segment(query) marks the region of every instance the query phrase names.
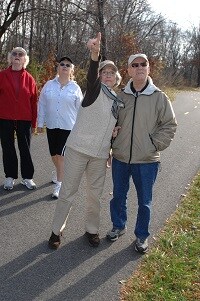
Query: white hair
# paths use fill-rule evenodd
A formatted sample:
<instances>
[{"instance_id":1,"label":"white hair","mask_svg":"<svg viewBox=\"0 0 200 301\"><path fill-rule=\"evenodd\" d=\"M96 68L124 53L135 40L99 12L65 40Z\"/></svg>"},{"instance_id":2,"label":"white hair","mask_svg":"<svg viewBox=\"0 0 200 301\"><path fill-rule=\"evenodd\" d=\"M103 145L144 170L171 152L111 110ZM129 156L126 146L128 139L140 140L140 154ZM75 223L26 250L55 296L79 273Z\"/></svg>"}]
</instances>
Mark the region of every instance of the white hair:
<instances>
[{"instance_id":1,"label":"white hair","mask_svg":"<svg viewBox=\"0 0 200 301\"><path fill-rule=\"evenodd\" d=\"M119 86L121 82L122 78L118 70L116 73L116 82L115 87Z\"/></svg>"},{"instance_id":2,"label":"white hair","mask_svg":"<svg viewBox=\"0 0 200 301\"><path fill-rule=\"evenodd\" d=\"M14 47L11 52L8 53L7 59L9 66L12 64L11 59L12 53L16 51L19 51L24 53L25 55L25 61L23 66L24 70L27 66L29 62L29 56L27 54L26 50L24 48L20 47Z\"/></svg>"}]
</instances>

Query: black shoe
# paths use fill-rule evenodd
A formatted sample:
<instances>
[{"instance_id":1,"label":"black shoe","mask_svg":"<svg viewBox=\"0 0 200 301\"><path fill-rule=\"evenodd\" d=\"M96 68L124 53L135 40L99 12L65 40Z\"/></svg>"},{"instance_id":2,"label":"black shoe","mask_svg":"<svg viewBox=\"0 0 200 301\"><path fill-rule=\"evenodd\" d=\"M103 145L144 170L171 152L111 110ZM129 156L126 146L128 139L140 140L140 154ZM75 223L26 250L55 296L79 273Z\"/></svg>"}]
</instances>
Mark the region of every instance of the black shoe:
<instances>
[{"instance_id":1,"label":"black shoe","mask_svg":"<svg viewBox=\"0 0 200 301\"><path fill-rule=\"evenodd\" d=\"M100 240L98 232L97 234L91 234L88 232L85 233L85 234L88 240L90 246L94 247L98 247L100 243Z\"/></svg>"},{"instance_id":2,"label":"black shoe","mask_svg":"<svg viewBox=\"0 0 200 301\"><path fill-rule=\"evenodd\" d=\"M51 236L48 242L49 247L52 249L58 249L58 248L60 245L61 241L60 236L61 238L61 233L60 235L56 235L52 232Z\"/></svg>"}]
</instances>

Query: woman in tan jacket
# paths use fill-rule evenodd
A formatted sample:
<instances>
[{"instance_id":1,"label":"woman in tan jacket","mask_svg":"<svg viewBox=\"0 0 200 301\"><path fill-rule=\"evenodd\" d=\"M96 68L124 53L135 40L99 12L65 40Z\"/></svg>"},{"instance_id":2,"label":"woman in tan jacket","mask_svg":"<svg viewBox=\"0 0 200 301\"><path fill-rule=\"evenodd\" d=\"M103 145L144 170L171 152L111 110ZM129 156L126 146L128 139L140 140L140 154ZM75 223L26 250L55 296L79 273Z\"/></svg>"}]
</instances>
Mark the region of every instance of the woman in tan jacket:
<instances>
[{"instance_id":1,"label":"woman in tan jacket","mask_svg":"<svg viewBox=\"0 0 200 301\"><path fill-rule=\"evenodd\" d=\"M84 172L85 172L87 184L87 203L85 233L87 240L92 247L97 247L100 242L99 234L100 218L100 200L103 190L106 173L106 165L110 150L112 133L115 126L119 107L124 105L117 98L115 93L112 89L120 83L121 78L115 65L114 62L107 60L100 63L99 59L101 35L99 32L96 39L89 40L88 47L91 52L91 58L87 78L87 88L86 93L79 110L75 124L68 138L67 143L65 163L65 172L63 182L60 193L60 197L57 204L54 216L51 236L49 240L49 247L55 249L59 247L61 241L60 237L65 226L70 209L78 191L79 185Z\"/></svg>"}]
</instances>

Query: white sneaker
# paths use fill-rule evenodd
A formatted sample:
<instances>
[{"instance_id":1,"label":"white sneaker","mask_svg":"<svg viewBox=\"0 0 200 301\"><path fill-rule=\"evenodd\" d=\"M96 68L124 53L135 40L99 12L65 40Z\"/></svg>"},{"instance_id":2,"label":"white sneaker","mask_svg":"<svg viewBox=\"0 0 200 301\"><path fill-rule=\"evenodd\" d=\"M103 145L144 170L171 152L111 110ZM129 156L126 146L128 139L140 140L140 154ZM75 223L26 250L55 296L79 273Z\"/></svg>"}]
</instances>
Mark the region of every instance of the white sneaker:
<instances>
[{"instance_id":1,"label":"white sneaker","mask_svg":"<svg viewBox=\"0 0 200 301\"><path fill-rule=\"evenodd\" d=\"M57 182L57 172L56 171L52 171L52 183L56 184Z\"/></svg>"},{"instance_id":2,"label":"white sneaker","mask_svg":"<svg viewBox=\"0 0 200 301\"><path fill-rule=\"evenodd\" d=\"M138 252L143 254L147 252L148 250L148 240L147 238L145 239L136 238L135 245L135 250Z\"/></svg>"},{"instance_id":3,"label":"white sneaker","mask_svg":"<svg viewBox=\"0 0 200 301\"><path fill-rule=\"evenodd\" d=\"M4 185L4 189L7 190L12 190L15 182L15 181L16 180L11 177L7 177L5 180Z\"/></svg>"},{"instance_id":4,"label":"white sneaker","mask_svg":"<svg viewBox=\"0 0 200 301\"><path fill-rule=\"evenodd\" d=\"M54 188L53 190L52 197L52 198L57 199L58 199L61 186L60 182L59 184L57 183Z\"/></svg>"},{"instance_id":5,"label":"white sneaker","mask_svg":"<svg viewBox=\"0 0 200 301\"><path fill-rule=\"evenodd\" d=\"M21 182L21 184L25 185L28 189L33 190L31 189L36 189L36 185L33 180L34 179L23 179Z\"/></svg>"}]
</instances>

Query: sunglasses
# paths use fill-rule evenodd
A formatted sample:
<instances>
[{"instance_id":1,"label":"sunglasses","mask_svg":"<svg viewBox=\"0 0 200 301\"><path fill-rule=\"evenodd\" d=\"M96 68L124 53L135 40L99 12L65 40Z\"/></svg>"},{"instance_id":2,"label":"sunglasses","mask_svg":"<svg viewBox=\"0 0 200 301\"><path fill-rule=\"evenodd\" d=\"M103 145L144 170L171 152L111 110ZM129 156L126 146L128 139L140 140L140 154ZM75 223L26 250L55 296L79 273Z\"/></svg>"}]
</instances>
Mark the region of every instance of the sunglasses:
<instances>
[{"instance_id":1,"label":"sunglasses","mask_svg":"<svg viewBox=\"0 0 200 301\"><path fill-rule=\"evenodd\" d=\"M59 65L63 67L66 66L67 67L71 67L71 65L67 63L67 64L61 62Z\"/></svg>"},{"instance_id":2,"label":"sunglasses","mask_svg":"<svg viewBox=\"0 0 200 301\"><path fill-rule=\"evenodd\" d=\"M140 63L133 63L130 65L134 68L138 68L139 66L144 67L148 66L147 65L147 62L144 62Z\"/></svg>"},{"instance_id":3,"label":"sunglasses","mask_svg":"<svg viewBox=\"0 0 200 301\"><path fill-rule=\"evenodd\" d=\"M26 55L22 52L12 52L12 56L16 57L17 56L22 57Z\"/></svg>"}]
</instances>

